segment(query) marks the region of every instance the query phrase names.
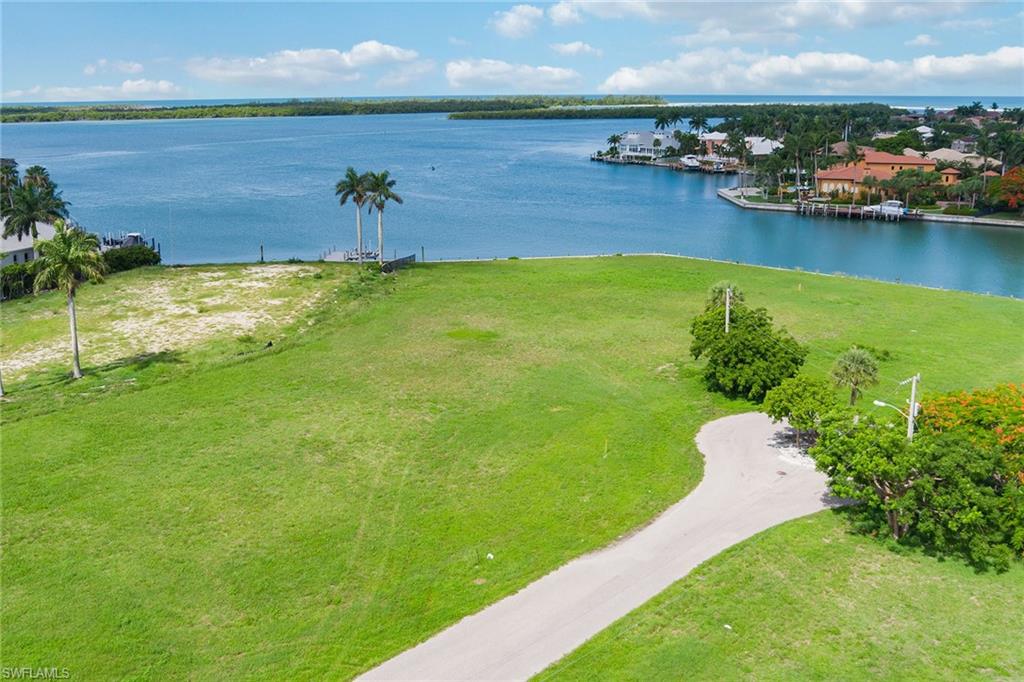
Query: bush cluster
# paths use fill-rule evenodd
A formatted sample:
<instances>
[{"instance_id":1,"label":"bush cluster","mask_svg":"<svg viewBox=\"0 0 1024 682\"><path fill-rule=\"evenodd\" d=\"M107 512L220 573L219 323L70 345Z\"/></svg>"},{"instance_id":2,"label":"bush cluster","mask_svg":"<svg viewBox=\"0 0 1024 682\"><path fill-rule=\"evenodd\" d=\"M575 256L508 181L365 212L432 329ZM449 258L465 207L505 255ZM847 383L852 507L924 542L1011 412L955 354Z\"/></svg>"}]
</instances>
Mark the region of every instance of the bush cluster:
<instances>
[{"instance_id":1,"label":"bush cluster","mask_svg":"<svg viewBox=\"0 0 1024 682\"><path fill-rule=\"evenodd\" d=\"M32 293L34 284L34 273L30 263L12 263L0 269L0 291L2 291L2 298L6 300L17 298Z\"/></svg>"},{"instance_id":2,"label":"bush cluster","mask_svg":"<svg viewBox=\"0 0 1024 682\"><path fill-rule=\"evenodd\" d=\"M157 265L161 262L160 254L147 245L135 245L108 250L103 256L110 273L120 272L146 266Z\"/></svg>"}]
</instances>

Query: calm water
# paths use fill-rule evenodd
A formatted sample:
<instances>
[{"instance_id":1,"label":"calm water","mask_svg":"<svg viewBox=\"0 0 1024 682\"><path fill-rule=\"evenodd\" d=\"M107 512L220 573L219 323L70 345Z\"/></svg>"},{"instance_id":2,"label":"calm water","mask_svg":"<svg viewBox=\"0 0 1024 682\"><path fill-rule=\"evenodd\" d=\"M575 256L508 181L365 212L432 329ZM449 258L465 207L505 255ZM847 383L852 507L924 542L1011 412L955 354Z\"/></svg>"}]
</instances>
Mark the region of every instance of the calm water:
<instances>
[{"instance_id":1,"label":"calm water","mask_svg":"<svg viewBox=\"0 0 1024 682\"><path fill-rule=\"evenodd\" d=\"M160 240L166 262L182 263L254 260L263 240L268 258L315 258L327 247L349 248L354 242L354 208L338 208L332 187L348 164L361 169L391 169L406 204L387 208L385 215L387 253L408 254L425 248L428 259L656 251L868 277L1024 297L1024 229L962 226L924 222L894 224L803 217L738 209L716 197L715 190L737 179L592 163L587 158L610 133L645 125L642 121L448 121L443 114L388 116L35 124L2 126L2 154L17 159L22 168L38 163L48 167L71 203L74 217L93 231L142 231ZM366 233L375 236L375 216L365 223Z\"/></svg>"}]
</instances>

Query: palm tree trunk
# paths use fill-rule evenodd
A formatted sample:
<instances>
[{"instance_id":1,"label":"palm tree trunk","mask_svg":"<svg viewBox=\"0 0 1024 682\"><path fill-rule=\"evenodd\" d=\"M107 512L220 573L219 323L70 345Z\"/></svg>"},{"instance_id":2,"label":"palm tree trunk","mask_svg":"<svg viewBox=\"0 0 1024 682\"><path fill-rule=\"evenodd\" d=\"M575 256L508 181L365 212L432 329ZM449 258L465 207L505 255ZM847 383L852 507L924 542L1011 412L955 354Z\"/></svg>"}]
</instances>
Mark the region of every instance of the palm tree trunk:
<instances>
[{"instance_id":1,"label":"palm tree trunk","mask_svg":"<svg viewBox=\"0 0 1024 682\"><path fill-rule=\"evenodd\" d=\"M383 265L384 259L383 225L382 221L383 209L378 208L377 234L378 246L378 260L379 264Z\"/></svg>"},{"instance_id":2,"label":"palm tree trunk","mask_svg":"<svg viewBox=\"0 0 1024 682\"><path fill-rule=\"evenodd\" d=\"M359 264L363 264L363 249L362 230L361 211L361 207L356 203L356 215L357 237L357 259Z\"/></svg>"},{"instance_id":3,"label":"palm tree trunk","mask_svg":"<svg viewBox=\"0 0 1024 682\"><path fill-rule=\"evenodd\" d=\"M75 295L73 291L68 293L67 300L71 338L71 343L73 358L73 378L78 379L83 376L80 364L77 328L77 321L75 305Z\"/></svg>"}]
</instances>

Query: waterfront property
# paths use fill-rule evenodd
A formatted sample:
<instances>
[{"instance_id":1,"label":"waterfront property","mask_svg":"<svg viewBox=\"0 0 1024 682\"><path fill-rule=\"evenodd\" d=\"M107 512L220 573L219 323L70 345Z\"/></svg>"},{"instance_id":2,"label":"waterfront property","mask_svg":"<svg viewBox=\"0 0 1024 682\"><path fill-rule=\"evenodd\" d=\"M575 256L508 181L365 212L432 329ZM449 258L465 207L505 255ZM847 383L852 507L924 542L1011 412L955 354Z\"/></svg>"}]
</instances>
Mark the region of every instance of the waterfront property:
<instances>
[{"instance_id":1,"label":"waterfront property","mask_svg":"<svg viewBox=\"0 0 1024 682\"><path fill-rule=\"evenodd\" d=\"M909 155L896 155L880 151L871 150L863 152L862 158L855 162L849 162L820 171L815 175L817 195L824 195L833 193L856 194L863 186L866 178L870 177L878 181L889 179L900 171L910 169L919 169L923 171L935 171L936 161L925 157Z\"/></svg>"},{"instance_id":2,"label":"waterfront property","mask_svg":"<svg viewBox=\"0 0 1024 682\"><path fill-rule=\"evenodd\" d=\"M621 134L621 141L618 145L620 158L624 160L653 160L665 155L667 148L675 144L671 135L666 133L646 131L629 131Z\"/></svg>"}]
</instances>

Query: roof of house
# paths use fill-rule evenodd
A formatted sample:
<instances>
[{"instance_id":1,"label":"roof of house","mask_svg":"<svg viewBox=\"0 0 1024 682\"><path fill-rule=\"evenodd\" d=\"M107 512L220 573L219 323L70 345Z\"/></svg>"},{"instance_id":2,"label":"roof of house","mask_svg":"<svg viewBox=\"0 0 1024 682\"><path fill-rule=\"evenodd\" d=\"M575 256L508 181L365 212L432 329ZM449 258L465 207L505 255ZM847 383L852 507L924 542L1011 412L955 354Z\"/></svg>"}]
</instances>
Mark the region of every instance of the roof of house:
<instances>
[{"instance_id":1,"label":"roof of house","mask_svg":"<svg viewBox=\"0 0 1024 682\"><path fill-rule=\"evenodd\" d=\"M991 177L998 177L1001 175L997 172L992 170L988 170L983 173L984 176Z\"/></svg>"},{"instance_id":2,"label":"roof of house","mask_svg":"<svg viewBox=\"0 0 1024 682\"><path fill-rule=\"evenodd\" d=\"M981 167L983 164L983 160L978 154L970 154L959 152L950 148L941 148L927 152L928 158L951 163L959 163L965 161L976 167Z\"/></svg>"},{"instance_id":3,"label":"roof of house","mask_svg":"<svg viewBox=\"0 0 1024 682\"><path fill-rule=\"evenodd\" d=\"M754 156L761 156L770 154L777 149L783 146L782 142L768 138L756 136L747 136L745 140L747 147Z\"/></svg>"},{"instance_id":4,"label":"roof of house","mask_svg":"<svg viewBox=\"0 0 1024 682\"><path fill-rule=\"evenodd\" d=\"M864 153L864 159L867 164L888 164L892 165L899 164L903 164L919 166L935 165L935 161L931 159L905 155L896 155L881 151L869 151Z\"/></svg>"},{"instance_id":5,"label":"roof of house","mask_svg":"<svg viewBox=\"0 0 1024 682\"><path fill-rule=\"evenodd\" d=\"M725 141L728 137L726 133L720 132L708 132L699 136L700 141Z\"/></svg>"},{"instance_id":6,"label":"roof of house","mask_svg":"<svg viewBox=\"0 0 1024 682\"><path fill-rule=\"evenodd\" d=\"M960 175L961 173L960 171L954 168L946 168L939 172L945 175Z\"/></svg>"},{"instance_id":7,"label":"roof of house","mask_svg":"<svg viewBox=\"0 0 1024 682\"><path fill-rule=\"evenodd\" d=\"M647 147L651 147L655 139L660 140L662 146L668 146L673 143L673 139L671 135L665 133L646 131L632 131L623 133L621 136L620 146L635 145Z\"/></svg>"},{"instance_id":8,"label":"roof of house","mask_svg":"<svg viewBox=\"0 0 1024 682\"><path fill-rule=\"evenodd\" d=\"M840 141L831 145L831 150L834 155L845 156L848 151L849 145L850 143L846 141ZM875 148L867 145L856 145L858 151L863 154L864 152L871 151L875 151Z\"/></svg>"},{"instance_id":9,"label":"roof of house","mask_svg":"<svg viewBox=\"0 0 1024 682\"><path fill-rule=\"evenodd\" d=\"M840 166L818 171L815 177L819 180L833 180L848 181L856 183L862 183L865 177L869 175L879 180L892 178L892 173L885 170L870 170L857 165L851 165L849 166Z\"/></svg>"}]
</instances>

